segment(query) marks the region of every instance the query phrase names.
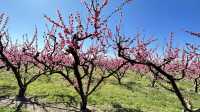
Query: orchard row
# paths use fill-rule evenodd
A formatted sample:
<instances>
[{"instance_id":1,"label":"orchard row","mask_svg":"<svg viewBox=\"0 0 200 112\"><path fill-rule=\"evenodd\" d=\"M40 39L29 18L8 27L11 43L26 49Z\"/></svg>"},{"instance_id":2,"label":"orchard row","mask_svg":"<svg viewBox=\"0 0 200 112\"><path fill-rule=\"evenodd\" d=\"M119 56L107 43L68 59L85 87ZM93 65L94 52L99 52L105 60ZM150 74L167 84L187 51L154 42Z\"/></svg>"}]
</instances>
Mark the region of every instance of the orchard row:
<instances>
[{"instance_id":1,"label":"orchard row","mask_svg":"<svg viewBox=\"0 0 200 112\"><path fill-rule=\"evenodd\" d=\"M170 84L172 88L164 87L174 92L180 101L183 107L187 111L191 112L195 111L188 106L187 102L176 83L177 81L181 81L185 79L190 80L194 82L194 88L195 92L198 92L200 73L200 62L199 47L191 43L185 43L185 46L181 48L177 48L173 47L174 38L173 33L170 33L169 38L164 50L164 54L160 53L158 49L151 47L157 39L153 38L148 38L147 40L143 40L139 34L132 38L127 38L125 34L121 34L121 28L122 16L121 9L132 0L126 0L109 15L105 17L103 12L108 5L109 0L93 0L89 1L80 1L86 9L88 14L85 19L78 13L73 13L69 15L68 22L67 24L61 13L57 10L57 19L53 20L51 17L45 16L45 19L48 21L49 25L46 32L43 37L45 41L43 43L38 41L38 33L36 28L33 38L30 40L26 40L18 44L12 42L9 36L7 28L8 17L3 12L0 16L0 68L3 70L11 71L17 82L19 89L15 100L22 102L27 102L26 90L33 82L37 80L43 75L60 74L66 82L70 84L81 98L80 107L80 112L89 112L87 107L88 103L88 98L106 79L114 76L121 85L121 81L128 71L133 71L140 74L151 75L152 79L152 88L158 80L159 81ZM116 26L115 30L111 29L109 25L112 15L119 15L120 22ZM185 31L187 33L194 36L200 37L200 34L195 32ZM20 111L23 105L19 105L15 111ZM117 54L117 56L109 56L113 54ZM42 48L37 46L44 46Z\"/></svg>"}]
</instances>

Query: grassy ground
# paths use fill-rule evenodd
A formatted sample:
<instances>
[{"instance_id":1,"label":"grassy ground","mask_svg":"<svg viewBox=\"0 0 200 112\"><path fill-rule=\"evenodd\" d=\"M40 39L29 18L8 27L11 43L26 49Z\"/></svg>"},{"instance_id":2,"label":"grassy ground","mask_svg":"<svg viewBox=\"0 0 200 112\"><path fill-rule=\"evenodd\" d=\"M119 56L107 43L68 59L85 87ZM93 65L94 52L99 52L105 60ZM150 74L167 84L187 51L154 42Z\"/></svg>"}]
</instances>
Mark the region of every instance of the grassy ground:
<instances>
[{"instance_id":1,"label":"grassy ground","mask_svg":"<svg viewBox=\"0 0 200 112\"><path fill-rule=\"evenodd\" d=\"M115 79L113 78L108 79L96 92L89 97L89 106L97 108L97 111L108 112L181 112L182 107L174 94L158 86L155 88L150 87L150 79L147 77L142 77L137 75L133 73L128 73L126 77L122 81L123 85L119 85ZM56 102L54 101L62 102L60 101L68 102L71 104L78 105L79 99L78 95L75 92L59 75L53 75L50 81L46 76L42 77L37 81L30 85L27 92L27 96L37 96L45 102ZM0 96L5 95L14 96L17 91L16 81L14 80L12 75L6 72L0 72ZM194 107L200 107L200 95L193 92L192 83L188 81L184 81L178 84L181 88L184 95L189 97L192 101ZM11 112L14 110L11 108L6 108L0 107L0 112Z\"/></svg>"}]
</instances>

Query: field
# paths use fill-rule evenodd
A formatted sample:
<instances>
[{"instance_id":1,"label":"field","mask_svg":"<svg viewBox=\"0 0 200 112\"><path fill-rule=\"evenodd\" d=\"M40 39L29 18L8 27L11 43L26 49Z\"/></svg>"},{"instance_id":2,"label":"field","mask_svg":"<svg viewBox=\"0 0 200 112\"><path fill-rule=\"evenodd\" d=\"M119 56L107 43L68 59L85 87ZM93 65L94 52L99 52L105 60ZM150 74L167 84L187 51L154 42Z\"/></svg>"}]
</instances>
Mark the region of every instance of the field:
<instances>
[{"instance_id":1,"label":"field","mask_svg":"<svg viewBox=\"0 0 200 112\"><path fill-rule=\"evenodd\" d=\"M176 96L171 92L166 90L158 85L154 88L150 87L151 81L147 75L142 77L132 72L128 72L122 81L122 85L119 85L116 80L112 77L104 82L98 90L93 94L89 98L89 107L98 112L181 112L182 108L179 101L178 101ZM76 108L79 103L79 98L72 88L68 86L68 84L63 79L63 78L56 74L55 74L50 77L44 76L40 78L40 79L36 81L29 87L27 92L27 96L32 97L39 98L41 102L49 104L53 102L59 102L55 105L61 106L61 102L68 102L68 104L72 106L72 103ZM11 74L2 71L0 74L0 96L9 96L10 98L14 97L15 93L17 93L17 89L16 82ZM200 101L199 99L200 95L194 92L192 86L192 82L187 81L183 81L179 83L179 87L180 87L185 96L190 98L194 107L200 107ZM10 107L5 107L1 104L0 108L0 112L11 112L15 110ZM24 107L24 111L29 111L31 110L26 110ZM70 107L65 107L68 108Z\"/></svg>"},{"instance_id":2,"label":"field","mask_svg":"<svg viewBox=\"0 0 200 112\"><path fill-rule=\"evenodd\" d=\"M19 0L11 3L11 0L2 0L0 7L0 112L200 112L200 43L199 45L200 36L199 27L200 13L196 12L200 8L197 1L169 0L165 1L129 0L88 0L66 0L62 1L34 0Z\"/></svg>"}]
</instances>

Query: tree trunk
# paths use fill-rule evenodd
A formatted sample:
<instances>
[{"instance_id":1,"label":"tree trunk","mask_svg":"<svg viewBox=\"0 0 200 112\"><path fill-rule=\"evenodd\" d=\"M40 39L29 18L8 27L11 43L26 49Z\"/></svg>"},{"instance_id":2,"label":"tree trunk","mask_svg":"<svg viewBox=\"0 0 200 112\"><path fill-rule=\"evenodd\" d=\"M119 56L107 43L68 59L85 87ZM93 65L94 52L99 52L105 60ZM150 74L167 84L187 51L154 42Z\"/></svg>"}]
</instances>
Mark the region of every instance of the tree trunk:
<instances>
[{"instance_id":1,"label":"tree trunk","mask_svg":"<svg viewBox=\"0 0 200 112\"><path fill-rule=\"evenodd\" d=\"M154 89L155 85L156 82L154 78L151 84L151 88L152 86Z\"/></svg>"},{"instance_id":2,"label":"tree trunk","mask_svg":"<svg viewBox=\"0 0 200 112\"><path fill-rule=\"evenodd\" d=\"M157 79L159 78L156 76L155 75L151 84L151 88L152 86L154 89Z\"/></svg>"},{"instance_id":3,"label":"tree trunk","mask_svg":"<svg viewBox=\"0 0 200 112\"><path fill-rule=\"evenodd\" d=\"M196 77L194 84L195 82L195 92L198 93L198 79Z\"/></svg>"},{"instance_id":4,"label":"tree trunk","mask_svg":"<svg viewBox=\"0 0 200 112\"><path fill-rule=\"evenodd\" d=\"M19 101L25 101L26 99L25 95L26 91L27 88L23 86L22 88L21 86L18 92L17 98L15 98Z\"/></svg>"},{"instance_id":5,"label":"tree trunk","mask_svg":"<svg viewBox=\"0 0 200 112\"><path fill-rule=\"evenodd\" d=\"M182 106L183 106L185 111L189 112L193 112L192 111L188 106L186 102L179 89L174 80L174 79L169 77L168 79L169 79L173 88L176 95L182 104Z\"/></svg>"},{"instance_id":6,"label":"tree trunk","mask_svg":"<svg viewBox=\"0 0 200 112\"><path fill-rule=\"evenodd\" d=\"M21 109L27 100L25 96L26 90L27 89L24 85L23 87L20 87L18 91L18 93L16 97L16 102L17 100L19 104L17 104L17 106L15 112L21 112Z\"/></svg>"},{"instance_id":7,"label":"tree trunk","mask_svg":"<svg viewBox=\"0 0 200 112\"><path fill-rule=\"evenodd\" d=\"M157 71L159 72L157 73L160 73L166 77L170 82L173 89L175 93L182 105L185 110L189 112L192 112L192 110L188 108L188 107L182 94L175 81L173 77L174 76L172 76L164 71L158 66L154 65L156 64L149 63L146 65L151 66Z\"/></svg>"},{"instance_id":8,"label":"tree trunk","mask_svg":"<svg viewBox=\"0 0 200 112\"><path fill-rule=\"evenodd\" d=\"M85 95L81 96L81 100L82 100L80 104L81 108L80 106L80 111L83 112L90 112L88 108L87 110L87 96L83 96Z\"/></svg>"},{"instance_id":9,"label":"tree trunk","mask_svg":"<svg viewBox=\"0 0 200 112\"><path fill-rule=\"evenodd\" d=\"M118 78L118 81L119 85L122 85L121 80L121 78Z\"/></svg>"}]
</instances>

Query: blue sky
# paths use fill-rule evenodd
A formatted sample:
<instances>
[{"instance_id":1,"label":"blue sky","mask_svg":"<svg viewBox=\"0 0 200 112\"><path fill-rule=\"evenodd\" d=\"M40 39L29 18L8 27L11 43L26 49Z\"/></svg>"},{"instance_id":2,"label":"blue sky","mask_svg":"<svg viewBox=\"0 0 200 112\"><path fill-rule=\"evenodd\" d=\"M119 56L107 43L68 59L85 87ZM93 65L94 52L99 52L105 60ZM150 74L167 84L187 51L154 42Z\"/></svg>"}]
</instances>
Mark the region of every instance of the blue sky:
<instances>
[{"instance_id":1,"label":"blue sky","mask_svg":"<svg viewBox=\"0 0 200 112\"><path fill-rule=\"evenodd\" d=\"M159 39L160 44L161 43L165 42L166 38L170 32L175 32L176 40L176 44L177 46L181 45L185 42L189 42L200 43L200 39L192 38L187 34L183 32L183 29L188 29L194 31L200 31L200 0L134 0L131 4L127 5L124 10L124 14L125 16L123 26L123 33L128 35L132 35L138 32L142 32L146 36L154 36ZM45 14L51 17L56 17L56 11L57 9L61 10L62 14L67 18L70 13L73 12L79 11L83 14L85 14L85 10L80 4L79 0L1 0L0 8L0 12L5 12L9 17L9 25L8 25L11 36L21 40L21 35L27 33L30 35L34 32L35 24L40 32L45 32L45 24L46 22L43 16ZM107 8L106 13L107 14L112 10L118 5L119 5L121 0L112 0L111 5ZM117 16L112 17L111 27L115 27L112 23L116 23Z\"/></svg>"}]
</instances>

